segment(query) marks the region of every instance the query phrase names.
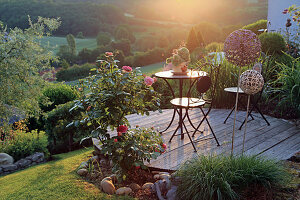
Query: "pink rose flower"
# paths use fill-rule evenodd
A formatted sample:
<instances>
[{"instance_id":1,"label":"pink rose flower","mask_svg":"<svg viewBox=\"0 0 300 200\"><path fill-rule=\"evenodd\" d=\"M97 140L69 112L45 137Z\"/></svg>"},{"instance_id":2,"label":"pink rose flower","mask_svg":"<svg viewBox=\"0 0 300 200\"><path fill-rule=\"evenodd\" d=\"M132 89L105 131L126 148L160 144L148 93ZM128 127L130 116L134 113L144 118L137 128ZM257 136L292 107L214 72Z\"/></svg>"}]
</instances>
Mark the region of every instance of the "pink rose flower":
<instances>
[{"instance_id":1,"label":"pink rose flower","mask_svg":"<svg viewBox=\"0 0 300 200\"><path fill-rule=\"evenodd\" d=\"M151 86L154 82L153 78L152 78L148 76L147 75L144 79L144 83L148 86Z\"/></svg>"},{"instance_id":2,"label":"pink rose flower","mask_svg":"<svg viewBox=\"0 0 300 200\"><path fill-rule=\"evenodd\" d=\"M132 70L133 69L129 66L123 66L122 69L123 70L126 72L131 72Z\"/></svg>"},{"instance_id":3,"label":"pink rose flower","mask_svg":"<svg viewBox=\"0 0 300 200\"><path fill-rule=\"evenodd\" d=\"M167 147L167 145L166 144L162 144L162 146L165 150Z\"/></svg>"},{"instance_id":4,"label":"pink rose flower","mask_svg":"<svg viewBox=\"0 0 300 200\"><path fill-rule=\"evenodd\" d=\"M120 125L117 129L117 132L120 133L126 133L128 129L128 127L124 125Z\"/></svg>"},{"instance_id":5,"label":"pink rose flower","mask_svg":"<svg viewBox=\"0 0 300 200\"><path fill-rule=\"evenodd\" d=\"M114 142L118 142L118 140L116 139L114 139Z\"/></svg>"},{"instance_id":6,"label":"pink rose flower","mask_svg":"<svg viewBox=\"0 0 300 200\"><path fill-rule=\"evenodd\" d=\"M105 52L105 55L108 56L113 56L113 53L111 52Z\"/></svg>"},{"instance_id":7,"label":"pink rose flower","mask_svg":"<svg viewBox=\"0 0 300 200\"><path fill-rule=\"evenodd\" d=\"M153 77L154 83L157 82L157 78L155 77Z\"/></svg>"},{"instance_id":8,"label":"pink rose flower","mask_svg":"<svg viewBox=\"0 0 300 200\"><path fill-rule=\"evenodd\" d=\"M123 135L122 134L121 132L118 132L118 135L119 137Z\"/></svg>"}]
</instances>

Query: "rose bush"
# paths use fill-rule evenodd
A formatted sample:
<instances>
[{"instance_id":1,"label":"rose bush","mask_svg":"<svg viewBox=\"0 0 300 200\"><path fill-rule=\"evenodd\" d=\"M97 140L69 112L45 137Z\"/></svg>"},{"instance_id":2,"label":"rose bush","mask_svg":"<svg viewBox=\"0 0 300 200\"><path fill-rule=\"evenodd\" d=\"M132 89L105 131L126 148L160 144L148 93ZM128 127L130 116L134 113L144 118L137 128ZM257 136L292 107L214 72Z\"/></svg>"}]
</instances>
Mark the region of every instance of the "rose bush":
<instances>
[{"instance_id":1,"label":"rose bush","mask_svg":"<svg viewBox=\"0 0 300 200\"><path fill-rule=\"evenodd\" d=\"M135 131L131 131L127 132L129 123L125 116L133 113L149 115L149 111L158 110L160 105L159 94L155 92L152 86L154 80L149 77L144 77L138 69L133 69L128 66L118 67L114 59L114 55L110 52L105 52L106 60L98 60L97 64L96 74L80 81L80 85L78 89L81 98L75 102L75 106L69 111L81 110L82 114L82 118L73 122L68 126L79 126L82 124L93 130L91 136L99 138L103 148L103 153L107 154L114 162L115 168L123 172L130 169L130 165L140 165L143 160L157 157L158 153L153 154L155 149L151 150L150 146L162 143L156 138L157 134L151 130L152 137L149 132L142 129ZM135 146L141 142L135 137L140 137L140 135L144 135L143 137L148 139L140 148ZM112 138L107 130L109 129L112 131L117 128L118 135Z\"/></svg>"},{"instance_id":2,"label":"rose bush","mask_svg":"<svg viewBox=\"0 0 300 200\"><path fill-rule=\"evenodd\" d=\"M144 161L150 162L151 159L155 159L165 151L166 147L163 143L159 133L153 130L153 128L149 129L143 128L135 128L121 134L122 135L115 136L110 139L103 141L102 150L101 150L104 155L109 156L112 160L114 164L113 170L118 174L122 174L124 179L124 175L127 174L128 170L141 168L145 169Z\"/></svg>"}]
</instances>

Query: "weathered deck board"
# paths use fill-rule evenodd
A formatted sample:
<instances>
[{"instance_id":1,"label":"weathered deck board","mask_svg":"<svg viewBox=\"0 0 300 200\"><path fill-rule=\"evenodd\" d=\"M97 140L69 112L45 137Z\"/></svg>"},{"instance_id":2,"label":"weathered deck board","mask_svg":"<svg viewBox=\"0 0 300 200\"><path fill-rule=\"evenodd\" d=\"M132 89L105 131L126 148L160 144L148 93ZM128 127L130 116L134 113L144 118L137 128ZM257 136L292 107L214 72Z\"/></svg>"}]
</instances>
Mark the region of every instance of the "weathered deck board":
<instances>
[{"instance_id":1,"label":"weathered deck board","mask_svg":"<svg viewBox=\"0 0 300 200\"><path fill-rule=\"evenodd\" d=\"M169 140L178 125L178 116L176 115L174 122L168 130L162 134L162 138L167 145L167 151L156 159L151 161L149 166L167 169L177 169L182 163L191 158L200 155L217 154L230 154L231 150L231 145L233 126L233 119L230 117L225 125L223 122L230 110L220 109L213 109L209 115L208 119L218 139L220 146L217 146L215 139L197 141L204 136L208 137L212 136L211 132L206 122L201 125L200 129L203 133L197 132L193 140L197 149L197 154L194 150L186 134L182 141L179 136L175 136L170 144ZM286 159L295 153L300 150L300 129L295 126L288 121L274 118L269 116L265 116L271 125L269 127L264 120L260 117L258 113L252 113L255 120L248 121L247 128L245 150L245 154L250 155L255 155L264 156L276 159ZM137 125L143 127L153 127L157 130L162 130L167 127L173 114L173 109L165 109L162 113L156 112L151 112L149 116L133 115L126 116L133 128ZM242 154L242 148L244 129L238 130L242 120L244 120L246 113L240 110L237 114L236 131L235 130L234 155ZM189 112L192 123L197 126L202 116L199 109L194 109ZM192 127L186 119L185 123L188 130L193 131Z\"/></svg>"}]
</instances>

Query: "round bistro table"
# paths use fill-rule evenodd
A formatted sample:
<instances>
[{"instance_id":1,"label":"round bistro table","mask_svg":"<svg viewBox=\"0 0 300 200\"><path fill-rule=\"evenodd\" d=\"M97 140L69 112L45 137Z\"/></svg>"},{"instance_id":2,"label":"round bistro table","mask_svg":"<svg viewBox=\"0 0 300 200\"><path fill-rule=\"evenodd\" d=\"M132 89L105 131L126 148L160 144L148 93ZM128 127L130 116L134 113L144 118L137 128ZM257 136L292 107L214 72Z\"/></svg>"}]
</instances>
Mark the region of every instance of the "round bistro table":
<instances>
[{"instance_id":1,"label":"round bistro table","mask_svg":"<svg viewBox=\"0 0 300 200\"><path fill-rule=\"evenodd\" d=\"M182 98L183 96L183 80L193 80L193 83L190 82L190 87L192 87L197 79L207 75L207 73L203 71L190 71L186 74L183 74L179 75L173 74L172 70L168 71L166 71L155 73L155 75L157 78L161 78L165 81L169 88L171 92L174 99L176 98L174 91L172 87L168 81L169 79L178 80L179 80L179 98ZM184 139L183 126L183 117L182 108L179 108L179 113L178 111L179 119L178 126L173 135L174 135L176 131L180 128L181 132L180 131L181 139ZM168 130L173 122L176 114L177 108L174 108L174 110L172 118L169 124L165 130L159 132L161 132L162 133Z\"/></svg>"}]
</instances>

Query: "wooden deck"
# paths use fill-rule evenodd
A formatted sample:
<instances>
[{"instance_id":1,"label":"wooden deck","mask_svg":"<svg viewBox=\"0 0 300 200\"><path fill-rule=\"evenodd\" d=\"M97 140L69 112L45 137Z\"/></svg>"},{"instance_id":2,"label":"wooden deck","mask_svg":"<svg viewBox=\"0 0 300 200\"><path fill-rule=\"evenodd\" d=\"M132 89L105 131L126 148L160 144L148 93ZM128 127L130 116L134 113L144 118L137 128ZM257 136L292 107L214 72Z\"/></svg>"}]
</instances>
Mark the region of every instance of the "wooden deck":
<instances>
[{"instance_id":1,"label":"wooden deck","mask_svg":"<svg viewBox=\"0 0 300 200\"><path fill-rule=\"evenodd\" d=\"M150 161L149 166L166 169L176 169L185 161L198 155L219 154L230 154L231 150L231 142L233 127L233 119L230 117L225 125L223 122L230 110L220 109L213 109L209 116L209 120L221 146L218 147L214 139L201 141L197 141L200 137L212 135L205 121L199 129L204 131L203 134L197 133L193 139L197 150L197 154L194 150L186 134L182 141L179 136L175 136L171 143L168 142L170 138L177 126L178 120L176 117L171 127L165 132L162 135L164 141L167 145L167 151L155 160ZM245 154L250 155L255 155L264 156L280 160L290 158L292 155L300 150L300 129L288 121L281 119L274 118L269 116L265 116L270 123L269 127L264 120L257 113L253 113L255 120L249 121L247 125L247 130L245 148ZM162 130L166 128L172 116L173 110L169 109L162 112L163 113L155 112L152 113L148 116L143 116L134 114L127 117L133 128L137 125L144 127L154 127L158 130ZM236 130L235 135L234 154L237 155L242 153L242 146L244 127L240 130L237 130L242 121L244 120L246 113L240 110L237 114ZM201 117L199 109L194 109L189 112L193 124L198 124ZM193 130L192 126L186 121L187 128L191 131Z\"/></svg>"}]
</instances>

